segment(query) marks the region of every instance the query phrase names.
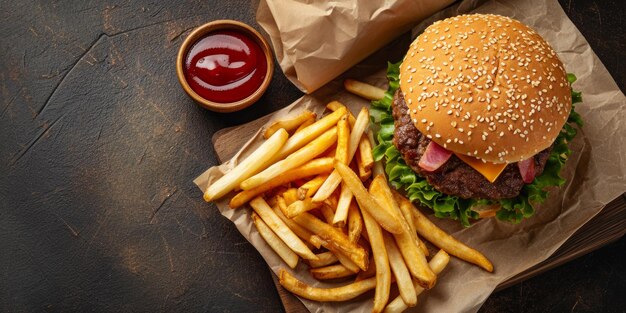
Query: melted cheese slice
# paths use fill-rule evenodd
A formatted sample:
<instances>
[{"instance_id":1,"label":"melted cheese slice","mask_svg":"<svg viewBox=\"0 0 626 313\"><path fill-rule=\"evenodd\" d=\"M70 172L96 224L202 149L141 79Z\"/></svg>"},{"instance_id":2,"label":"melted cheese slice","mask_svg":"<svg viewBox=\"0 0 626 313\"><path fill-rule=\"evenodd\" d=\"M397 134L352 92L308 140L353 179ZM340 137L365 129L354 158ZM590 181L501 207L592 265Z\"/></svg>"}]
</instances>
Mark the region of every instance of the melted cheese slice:
<instances>
[{"instance_id":1,"label":"melted cheese slice","mask_svg":"<svg viewBox=\"0 0 626 313\"><path fill-rule=\"evenodd\" d=\"M477 158L465 155L457 154L455 153L456 156L464 162L476 170L492 183L497 179L507 165L507 163L502 163L498 164L489 162L484 162Z\"/></svg>"}]
</instances>

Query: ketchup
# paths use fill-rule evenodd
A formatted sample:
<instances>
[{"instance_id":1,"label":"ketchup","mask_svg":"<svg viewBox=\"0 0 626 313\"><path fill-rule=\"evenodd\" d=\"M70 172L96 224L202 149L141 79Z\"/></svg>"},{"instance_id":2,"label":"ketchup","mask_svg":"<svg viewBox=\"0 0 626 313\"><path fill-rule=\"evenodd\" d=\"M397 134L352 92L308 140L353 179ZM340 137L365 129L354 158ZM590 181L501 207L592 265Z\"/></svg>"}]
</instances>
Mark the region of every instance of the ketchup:
<instances>
[{"instance_id":1,"label":"ketchup","mask_svg":"<svg viewBox=\"0 0 626 313\"><path fill-rule=\"evenodd\" d=\"M219 30L210 33L196 42L189 51L186 57L184 67L184 74L188 84L197 94L208 100L221 103L235 102L244 99L256 91L265 79L267 67L267 62L263 51L257 42L246 35L232 30Z\"/></svg>"}]
</instances>

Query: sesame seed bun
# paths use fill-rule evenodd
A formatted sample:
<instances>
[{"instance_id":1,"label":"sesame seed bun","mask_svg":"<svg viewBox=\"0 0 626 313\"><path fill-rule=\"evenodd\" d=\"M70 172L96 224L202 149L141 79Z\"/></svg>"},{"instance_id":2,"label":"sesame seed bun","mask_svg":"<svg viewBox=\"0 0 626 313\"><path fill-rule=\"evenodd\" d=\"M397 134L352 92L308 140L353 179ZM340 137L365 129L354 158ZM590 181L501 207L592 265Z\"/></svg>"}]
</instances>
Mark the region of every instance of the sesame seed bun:
<instances>
[{"instance_id":1,"label":"sesame seed bun","mask_svg":"<svg viewBox=\"0 0 626 313\"><path fill-rule=\"evenodd\" d=\"M418 130L437 143L456 153L472 156L495 163L511 163L529 158L552 144L566 121L571 109L571 94L564 67L555 52L541 36L527 26L511 18L495 15L472 14L459 16L439 21L428 27L412 44L400 68L400 87L403 92L413 122Z\"/></svg>"}]
</instances>

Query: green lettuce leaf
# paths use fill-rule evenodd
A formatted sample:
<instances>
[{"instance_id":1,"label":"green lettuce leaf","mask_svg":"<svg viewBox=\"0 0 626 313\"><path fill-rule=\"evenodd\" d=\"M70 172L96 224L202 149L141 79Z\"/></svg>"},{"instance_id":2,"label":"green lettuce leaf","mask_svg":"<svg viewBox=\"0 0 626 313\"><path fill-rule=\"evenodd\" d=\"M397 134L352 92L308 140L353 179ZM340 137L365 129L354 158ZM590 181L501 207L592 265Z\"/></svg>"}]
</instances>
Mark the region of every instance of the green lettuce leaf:
<instances>
[{"instance_id":1,"label":"green lettuce leaf","mask_svg":"<svg viewBox=\"0 0 626 313\"><path fill-rule=\"evenodd\" d=\"M577 130L574 126L583 127L582 117L573 109L576 103L582 102L581 92L571 90L573 106L567 122L555 140L554 145L542 174L536 178L532 183L524 185L519 195L515 198L499 200L471 199L464 199L439 192L422 177L416 174L403 160L400 153L392 143L394 126L391 110L392 99L399 86L399 70L401 62L396 63L388 63L387 75L389 86L383 99L373 101L370 116L371 120L377 127L377 145L373 150L374 159L378 161L384 160L385 168L390 184L398 190L404 191L411 201L418 201L421 205L431 208L437 217L459 220L463 226L470 226L472 220L478 218L478 213L471 208L477 206L498 203L503 207L497 212L496 217L501 220L513 223L518 223L524 218L532 216L535 211L534 206L542 203L546 200L548 195L547 188L555 186L560 187L566 182L560 175L561 170L571 153L568 144L577 135ZM570 85L576 80L575 74L567 74Z\"/></svg>"}]
</instances>

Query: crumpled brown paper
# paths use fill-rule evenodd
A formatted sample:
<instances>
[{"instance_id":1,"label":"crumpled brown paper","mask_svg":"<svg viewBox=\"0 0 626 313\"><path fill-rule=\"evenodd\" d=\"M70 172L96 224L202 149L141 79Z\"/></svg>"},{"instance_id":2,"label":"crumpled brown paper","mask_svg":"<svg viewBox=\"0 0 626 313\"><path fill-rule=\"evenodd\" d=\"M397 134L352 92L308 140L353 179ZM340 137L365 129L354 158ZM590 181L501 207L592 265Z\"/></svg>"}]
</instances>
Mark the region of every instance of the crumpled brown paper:
<instances>
[{"instance_id":1,"label":"crumpled brown paper","mask_svg":"<svg viewBox=\"0 0 626 313\"><path fill-rule=\"evenodd\" d=\"M563 172L568 182L561 189L552 191L547 202L537 209L535 216L515 225L493 219L481 220L469 228L464 228L454 221L431 218L441 227L461 240L483 252L495 264L495 273L488 273L476 267L454 258L440 276L436 287L420 296L418 306L409 312L476 312L497 285L546 259L579 228L599 212L609 202L626 191L626 125L626 99L586 41L567 17L556 0L536 0L524 1L507 0L503 1L487 1L481 4L474 1L465 1L436 14L416 27L415 33L424 28L435 20L466 12L494 13L510 16L522 21L538 31L557 51L567 70L579 76L574 88L582 91L584 102L576 107L586 124L571 145L573 153ZM342 91L340 82L334 81L310 96L305 96L274 114L271 121L293 115L306 108L321 113L327 100L336 99L349 105L354 113L368 103ZM288 269L259 236L250 219L250 208L231 210L227 205L229 198L217 202L218 208L258 250L275 273L281 268ZM229 162L209 169L194 181L202 190L252 151L262 140L260 129ZM311 312L370 311L372 303L371 293L346 303L321 303L300 299ZM330 284L316 282L309 274L304 265L300 264L292 273L310 284L324 287ZM385 85L384 63L380 63L381 71L361 79L380 86ZM244 129L243 125L233 132Z\"/></svg>"},{"instance_id":2,"label":"crumpled brown paper","mask_svg":"<svg viewBox=\"0 0 626 313\"><path fill-rule=\"evenodd\" d=\"M269 35L277 58L284 73L296 86L306 93L311 93L335 78L348 69L391 41L394 37L407 31L419 21L454 2L454 0L424 1L407 0L393 1L357 1L329 1L274 0L265 0L260 3L256 19Z\"/></svg>"}]
</instances>

